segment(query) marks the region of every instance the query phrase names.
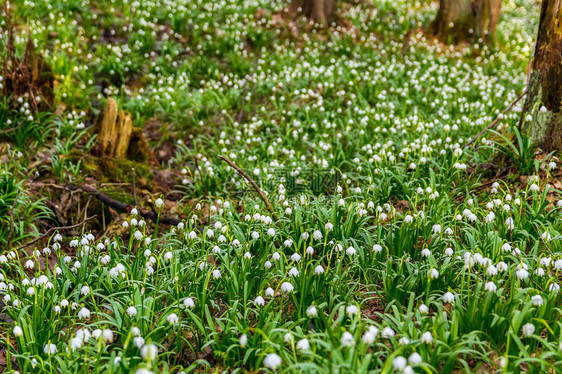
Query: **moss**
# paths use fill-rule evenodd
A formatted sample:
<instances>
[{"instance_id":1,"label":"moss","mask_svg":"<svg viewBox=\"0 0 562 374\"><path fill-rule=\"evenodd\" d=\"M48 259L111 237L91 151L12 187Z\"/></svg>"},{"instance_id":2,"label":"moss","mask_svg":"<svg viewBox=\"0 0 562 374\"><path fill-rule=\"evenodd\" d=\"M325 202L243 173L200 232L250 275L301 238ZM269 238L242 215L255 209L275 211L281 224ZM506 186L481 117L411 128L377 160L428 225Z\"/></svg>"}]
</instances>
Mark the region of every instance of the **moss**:
<instances>
[{"instance_id":1,"label":"moss","mask_svg":"<svg viewBox=\"0 0 562 374\"><path fill-rule=\"evenodd\" d=\"M125 183L133 183L133 175L132 170L135 169L135 177L136 181L139 186L147 183L153 178L153 174L150 168L145 164L131 160L101 157L97 157L89 154L84 154L78 151L74 151L68 156L70 161L76 162L81 161L81 168L84 175L89 176L102 183L112 182Z\"/></svg>"}]
</instances>

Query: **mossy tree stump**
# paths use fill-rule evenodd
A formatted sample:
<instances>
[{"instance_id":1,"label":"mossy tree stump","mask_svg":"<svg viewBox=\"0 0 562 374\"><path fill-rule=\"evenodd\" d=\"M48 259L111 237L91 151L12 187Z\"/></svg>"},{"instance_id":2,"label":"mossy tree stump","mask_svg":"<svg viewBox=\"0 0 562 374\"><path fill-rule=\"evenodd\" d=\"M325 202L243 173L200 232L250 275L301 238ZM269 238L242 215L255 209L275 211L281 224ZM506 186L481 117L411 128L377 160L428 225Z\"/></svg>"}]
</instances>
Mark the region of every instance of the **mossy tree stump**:
<instances>
[{"instance_id":1,"label":"mossy tree stump","mask_svg":"<svg viewBox=\"0 0 562 374\"><path fill-rule=\"evenodd\" d=\"M142 162L147 162L154 165L158 165L158 162L145 140L141 129L134 128L130 114L125 113L122 109L119 109L116 101L112 98L108 98L107 102L96 127L96 131L98 134L98 145L95 150L96 154L101 157L114 158L121 159L126 158L133 161Z\"/></svg>"}]
</instances>

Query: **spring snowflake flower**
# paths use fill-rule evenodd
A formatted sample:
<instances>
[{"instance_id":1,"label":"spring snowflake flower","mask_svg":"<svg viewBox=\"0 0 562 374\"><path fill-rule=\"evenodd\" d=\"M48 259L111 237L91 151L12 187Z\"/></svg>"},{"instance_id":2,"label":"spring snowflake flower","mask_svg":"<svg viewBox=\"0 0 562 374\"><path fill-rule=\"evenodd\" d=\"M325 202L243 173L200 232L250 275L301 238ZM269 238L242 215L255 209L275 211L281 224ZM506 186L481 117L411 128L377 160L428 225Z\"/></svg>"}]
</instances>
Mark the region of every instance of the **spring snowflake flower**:
<instances>
[{"instance_id":1,"label":"spring snowflake flower","mask_svg":"<svg viewBox=\"0 0 562 374\"><path fill-rule=\"evenodd\" d=\"M321 265L317 265L315 268L314 272L316 275L324 273L324 269Z\"/></svg>"},{"instance_id":2,"label":"spring snowflake flower","mask_svg":"<svg viewBox=\"0 0 562 374\"><path fill-rule=\"evenodd\" d=\"M328 221L325 225L325 230L328 232L333 230L333 224L329 222Z\"/></svg>"},{"instance_id":3,"label":"spring snowflake flower","mask_svg":"<svg viewBox=\"0 0 562 374\"><path fill-rule=\"evenodd\" d=\"M489 292L496 292L497 288L496 284L494 282L490 281L490 282L485 283L485 290Z\"/></svg>"},{"instance_id":4,"label":"spring snowflake flower","mask_svg":"<svg viewBox=\"0 0 562 374\"><path fill-rule=\"evenodd\" d=\"M381 252L383 248L382 247L382 246L378 244L374 244L372 248L375 253L377 253Z\"/></svg>"},{"instance_id":5,"label":"spring snowflake flower","mask_svg":"<svg viewBox=\"0 0 562 374\"><path fill-rule=\"evenodd\" d=\"M272 255L272 259L275 261L279 260L281 257L279 253L278 252L274 252Z\"/></svg>"},{"instance_id":6,"label":"spring snowflake flower","mask_svg":"<svg viewBox=\"0 0 562 374\"><path fill-rule=\"evenodd\" d=\"M523 280L527 279L529 275L529 273L525 268L521 267L516 271L516 275L518 279Z\"/></svg>"},{"instance_id":7,"label":"spring snowflake flower","mask_svg":"<svg viewBox=\"0 0 562 374\"><path fill-rule=\"evenodd\" d=\"M177 324L179 322L179 318L177 314L176 313L172 313L168 315L166 319L168 323L173 324Z\"/></svg>"},{"instance_id":8,"label":"spring snowflake flower","mask_svg":"<svg viewBox=\"0 0 562 374\"><path fill-rule=\"evenodd\" d=\"M355 344L355 342L354 338L352 334L346 331L342 334L342 336L340 340L342 345L346 347L347 347L351 346Z\"/></svg>"},{"instance_id":9,"label":"spring snowflake flower","mask_svg":"<svg viewBox=\"0 0 562 374\"><path fill-rule=\"evenodd\" d=\"M453 256L454 252L452 248L451 247L447 247L449 248L446 248L444 252L446 256Z\"/></svg>"},{"instance_id":10,"label":"spring snowflake flower","mask_svg":"<svg viewBox=\"0 0 562 374\"><path fill-rule=\"evenodd\" d=\"M433 341L433 337L431 333L432 332L427 331L423 333L421 337L421 342L428 344L431 344Z\"/></svg>"},{"instance_id":11,"label":"spring snowflake flower","mask_svg":"<svg viewBox=\"0 0 562 374\"><path fill-rule=\"evenodd\" d=\"M283 282L280 287L282 291L289 293L293 291L294 289L293 285L291 283L287 282Z\"/></svg>"},{"instance_id":12,"label":"spring snowflake flower","mask_svg":"<svg viewBox=\"0 0 562 374\"><path fill-rule=\"evenodd\" d=\"M356 254L356 249L354 247L350 246L351 247L348 247L346 251L347 255L352 256Z\"/></svg>"},{"instance_id":13,"label":"spring snowflake flower","mask_svg":"<svg viewBox=\"0 0 562 374\"><path fill-rule=\"evenodd\" d=\"M16 325L13 329L13 334L17 337L23 336L23 331L21 327Z\"/></svg>"},{"instance_id":14,"label":"spring snowflake flower","mask_svg":"<svg viewBox=\"0 0 562 374\"><path fill-rule=\"evenodd\" d=\"M533 323L525 323L527 324L523 325L521 330L523 334L523 335L528 337L534 334L536 329Z\"/></svg>"},{"instance_id":15,"label":"spring snowflake flower","mask_svg":"<svg viewBox=\"0 0 562 374\"><path fill-rule=\"evenodd\" d=\"M146 360L150 361L154 360L157 356L158 354L158 350L157 346L151 343L152 344L147 344L142 347L141 352L141 357Z\"/></svg>"},{"instance_id":16,"label":"spring snowflake flower","mask_svg":"<svg viewBox=\"0 0 562 374\"><path fill-rule=\"evenodd\" d=\"M407 365L407 361L405 357L402 356L398 356L393 359L392 364L393 368L397 371L402 371Z\"/></svg>"},{"instance_id":17,"label":"spring snowflake flower","mask_svg":"<svg viewBox=\"0 0 562 374\"><path fill-rule=\"evenodd\" d=\"M429 274L428 274L431 279L437 279L439 277L439 273L437 269L433 268L429 271Z\"/></svg>"},{"instance_id":18,"label":"spring snowflake flower","mask_svg":"<svg viewBox=\"0 0 562 374\"><path fill-rule=\"evenodd\" d=\"M78 313L78 318L81 319L85 319L90 318L91 313L90 310L84 307L85 308L80 309L80 311Z\"/></svg>"},{"instance_id":19,"label":"spring snowflake flower","mask_svg":"<svg viewBox=\"0 0 562 374\"><path fill-rule=\"evenodd\" d=\"M432 226L432 231L435 233L440 233L442 229L442 226L438 224L436 224Z\"/></svg>"},{"instance_id":20,"label":"spring snowflake flower","mask_svg":"<svg viewBox=\"0 0 562 374\"><path fill-rule=\"evenodd\" d=\"M141 348L145 345L145 341L143 337L139 336L135 336L133 340L134 345L139 349L143 349Z\"/></svg>"},{"instance_id":21,"label":"spring snowflake flower","mask_svg":"<svg viewBox=\"0 0 562 374\"><path fill-rule=\"evenodd\" d=\"M266 355L264 359L264 364L268 369L275 370L281 365L282 361L280 356L274 353L273 353Z\"/></svg>"},{"instance_id":22,"label":"spring snowflake flower","mask_svg":"<svg viewBox=\"0 0 562 374\"><path fill-rule=\"evenodd\" d=\"M418 311L423 315L427 315L429 313L429 309L425 304L421 304L418 308Z\"/></svg>"},{"instance_id":23,"label":"spring snowflake flower","mask_svg":"<svg viewBox=\"0 0 562 374\"><path fill-rule=\"evenodd\" d=\"M53 355L57 352L57 348L55 344L49 343L44 346L44 353L48 355Z\"/></svg>"},{"instance_id":24,"label":"spring snowflake flower","mask_svg":"<svg viewBox=\"0 0 562 374\"><path fill-rule=\"evenodd\" d=\"M137 309L133 306L131 306L127 308L126 313L131 317L135 316L137 313Z\"/></svg>"},{"instance_id":25,"label":"spring snowflake flower","mask_svg":"<svg viewBox=\"0 0 562 374\"><path fill-rule=\"evenodd\" d=\"M544 302L543 298L539 295L533 295L531 298L532 303L537 306L542 306Z\"/></svg>"},{"instance_id":26,"label":"spring snowflake flower","mask_svg":"<svg viewBox=\"0 0 562 374\"><path fill-rule=\"evenodd\" d=\"M316 317L318 314L317 308L313 305L312 305L307 308L306 313L308 317Z\"/></svg>"},{"instance_id":27,"label":"spring snowflake flower","mask_svg":"<svg viewBox=\"0 0 562 374\"><path fill-rule=\"evenodd\" d=\"M389 339L395 336L395 333L393 329L389 327L385 327L381 332L381 336L384 338Z\"/></svg>"},{"instance_id":28,"label":"spring snowflake flower","mask_svg":"<svg viewBox=\"0 0 562 374\"><path fill-rule=\"evenodd\" d=\"M545 231L545 232L541 234L541 238L546 241L548 242L551 238L551 234L547 231Z\"/></svg>"},{"instance_id":29,"label":"spring snowflake flower","mask_svg":"<svg viewBox=\"0 0 562 374\"><path fill-rule=\"evenodd\" d=\"M310 349L310 344L308 340L304 338L297 342L297 349L299 349L301 351L306 351Z\"/></svg>"},{"instance_id":30,"label":"spring snowflake flower","mask_svg":"<svg viewBox=\"0 0 562 374\"><path fill-rule=\"evenodd\" d=\"M162 207L164 203L163 199L159 198L155 201L155 206L159 208Z\"/></svg>"},{"instance_id":31,"label":"spring snowflake flower","mask_svg":"<svg viewBox=\"0 0 562 374\"><path fill-rule=\"evenodd\" d=\"M213 278L217 279L221 277L221 273L220 270L216 269L212 271L212 274Z\"/></svg>"},{"instance_id":32,"label":"spring snowflake flower","mask_svg":"<svg viewBox=\"0 0 562 374\"><path fill-rule=\"evenodd\" d=\"M413 366L416 366L422 363L423 361L422 357L417 352L413 352L409 357L408 360L409 364Z\"/></svg>"},{"instance_id":33,"label":"spring snowflake flower","mask_svg":"<svg viewBox=\"0 0 562 374\"><path fill-rule=\"evenodd\" d=\"M274 297L275 293L273 289L274 288L268 287L265 291L265 295L269 297Z\"/></svg>"},{"instance_id":34,"label":"spring snowflake flower","mask_svg":"<svg viewBox=\"0 0 562 374\"><path fill-rule=\"evenodd\" d=\"M242 348L246 347L248 340L248 338L246 334L242 334L239 338L239 343Z\"/></svg>"},{"instance_id":35,"label":"spring snowflake flower","mask_svg":"<svg viewBox=\"0 0 562 374\"><path fill-rule=\"evenodd\" d=\"M427 248L425 248L421 251L421 255L424 257L429 257L431 255L431 251Z\"/></svg>"},{"instance_id":36,"label":"spring snowflake flower","mask_svg":"<svg viewBox=\"0 0 562 374\"><path fill-rule=\"evenodd\" d=\"M322 238L322 234L319 230L315 230L313 233L313 239L316 240L320 240Z\"/></svg>"},{"instance_id":37,"label":"spring snowflake flower","mask_svg":"<svg viewBox=\"0 0 562 374\"><path fill-rule=\"evenodd\" d=\"M454 294L450 292L446 292L443 296L443 302L451 304L450 303L454 302L455 298Z\"/></svg>"},{"instance_id":38,"label":"spring snowflake flower","mask_svg":"<svg viewBox=\"0 0 562 374\"><path fill-rule=\"evenodd\" d=\"M359 308L355 305L350 305L346 307L346 312L348 316L359 315Z\"/></svg>"},{"instance_id":39,"label":"spring snowflake flower","mask_svg":"<svg viewBox=\"0 0 562 374\"><path fill-rule=\"evenodd\" d=\"M185 299L184 299L183 303L185 307L190 309L194 308L195 304L193 299L189 297Z\"/></svg>"},{"instance_id":40,"label":"spring snowflake flower","mask_svg":"<svg viewBox=\"0 0 562 374\"><path fill-rule=\"evenodd\" d=\"M269 228L267 232L268 235L272 237L276 235L274 234L276 234L274 229L273 228Z\"/></svg>"}]
</instances>

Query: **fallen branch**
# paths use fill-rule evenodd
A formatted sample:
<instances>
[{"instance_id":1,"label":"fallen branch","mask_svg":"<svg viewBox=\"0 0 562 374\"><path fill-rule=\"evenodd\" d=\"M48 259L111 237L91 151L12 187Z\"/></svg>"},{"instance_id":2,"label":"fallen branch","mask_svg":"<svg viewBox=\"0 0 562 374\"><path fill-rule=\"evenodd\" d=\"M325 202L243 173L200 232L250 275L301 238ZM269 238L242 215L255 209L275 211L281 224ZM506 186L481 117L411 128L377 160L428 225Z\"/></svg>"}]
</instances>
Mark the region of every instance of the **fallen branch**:
<instances>
[{"instance_id":1,"label":"fallen branch","mask_svg":"<svg viewBox=\"0 0 562 374\"><path fill-rule=\"evenodd\" d=\"M84 185L78 186L69 186L69 188L74 189L79 189L97 198L101 202L122 212L130 212L133 208L133 206L119 201L112 198L106 195L94 188L83 184ZM160 216L160 219L158 221L158 215L154 211L150 211L139 207L136 207L139 213L143 218L148 219L154 222L158 222L162 224L177 226L182 221L179 219L167 216Z\"/></svg>"},{"instance_id":2,"label":"fallen branch","mask_svg":"<svg viewBox=\"0 0 562 374\"><path fill-rule=\"evenodd\" d=\"M274 220L277 220L277 218L273 208L271 204L267 198L265 194L253 179L242 169L227 157L222 155L217 156L224 161L237 171L241 175L251 184L258 194L261 199L265 204L267 208L271 214Z\"/></svg>"},{"instance_id":3,"label":"fallen branch","mask_svg":"<svg viewBox=\"0 0 562 374\"><path fill-rule=\"evenodd\" d=\"M481 136L489 130L500 121L500 115L498 115L494 121L493 121L485 128L468 142L463 146L464 149L473 143ZM512 109L525 95L528 91L528 88L524 88L526 89L507 107L501 112L502 115L506 113Z\"/></svg>"},{"instance_id":4,"label":"fallen branch","mask_svg":"<svg viewBox=\"0 0 562 374\"><path fill-rule=\"evenodd\" d=\"M16 248L16 251L31 245L44 238L48 236L54 231L68 230L71 229L76 228L81 226L88 221L92 220L97 216L95 215L92 216L85 219L81 222L77 224L69 226L55 227L48 229L47 232L37 238L22 245Z\"/></svg>"}]
</instances>

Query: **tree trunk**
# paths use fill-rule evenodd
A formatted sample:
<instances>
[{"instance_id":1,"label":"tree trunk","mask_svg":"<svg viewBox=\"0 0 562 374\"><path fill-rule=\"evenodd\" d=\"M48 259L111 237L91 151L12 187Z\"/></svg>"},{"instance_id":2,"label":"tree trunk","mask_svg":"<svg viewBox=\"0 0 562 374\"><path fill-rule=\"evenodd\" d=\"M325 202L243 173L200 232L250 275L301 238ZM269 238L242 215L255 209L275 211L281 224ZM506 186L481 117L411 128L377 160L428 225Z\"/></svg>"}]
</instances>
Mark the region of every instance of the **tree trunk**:
<instances>
[{"instance_id":1,"label":"tree trunk","mask_svg":"<svg viewBox=\"0 0 562 374\"><path fill-rule=\"evenodd\" d=\"M289 13L294 19L300 13L304 14L309 19L323 26L327 26L331 20L336 9L337 4L337 0L293 0L289 7Z\"/></svg>"},{"instance_id":2,"label":"tree trunk","mask_svg":"<svg viewBox=\"0 0 562 374\"><path fill-rule=\"evenodd\" d=\"M472 40L476 36L481 36L484 42L487 43L494 41L496 29L500 14L501 6L501 0L440 0L440 4L437 16L431 26L431 30L434 36L438 37L441 41L447 43L451 42L456 43L468 41Z\"/></svg>"},{"instance_id":3,"label":"tree trunk","mask_svg":"<svg viewBox=\"0 0 562 374\"><path fill-rule=\"evenodd\" d=\"M543 0L541 9L539 27L535 49L531 76L529 82L529 89L524 107L522 120L525 128L529 130L530 137L546 151L562 151L562 0ZM526 119L529 114L531 119L527 122Z\"/></svg>"}]
</instances>

